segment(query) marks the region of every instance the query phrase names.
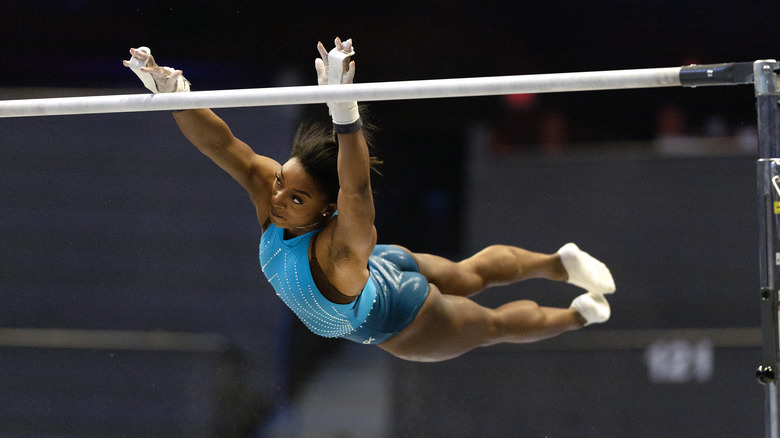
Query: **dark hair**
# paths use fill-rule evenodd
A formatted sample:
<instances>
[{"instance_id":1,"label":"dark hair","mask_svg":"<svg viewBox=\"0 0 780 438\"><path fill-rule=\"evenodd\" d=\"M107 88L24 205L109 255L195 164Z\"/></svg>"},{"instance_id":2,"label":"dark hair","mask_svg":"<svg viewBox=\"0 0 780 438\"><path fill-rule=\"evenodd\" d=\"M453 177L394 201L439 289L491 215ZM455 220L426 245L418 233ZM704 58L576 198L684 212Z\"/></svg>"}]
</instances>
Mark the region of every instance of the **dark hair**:
<instances>
[{"instance_id":1,"label":"dark hair","mask_svg":"<svg viewBox=\"0 0 780 438\"><path fill-rule=\"evenodd\" d=\"M340 188L337 169L338 147L338 141L331 125L317 122L307 122L300 125L294 137L290 158L297 158L305 170L326 194L329 202L337 202L338 194ZM370 163L372 171L378 173L377 166L382 162L372 155ZM363 133L370 148L370 128L364 124Z\"/></svg>"}]
</instances>

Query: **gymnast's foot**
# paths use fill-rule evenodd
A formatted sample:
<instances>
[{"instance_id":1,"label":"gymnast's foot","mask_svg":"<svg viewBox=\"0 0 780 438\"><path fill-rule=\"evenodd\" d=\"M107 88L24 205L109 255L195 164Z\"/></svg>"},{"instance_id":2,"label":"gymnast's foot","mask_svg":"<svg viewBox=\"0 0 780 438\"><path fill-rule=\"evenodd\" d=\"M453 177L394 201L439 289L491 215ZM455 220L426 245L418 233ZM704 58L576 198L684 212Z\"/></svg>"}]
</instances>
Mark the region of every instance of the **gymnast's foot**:
<instances>
[{"instance_id":1,"label":"gymnast's foot","mask_svg":"<svg viewBox=\"0 0 780 438\"><path fill-rule=\"evenodd\" d=\"M603 294L590 293L590 292L579 296L572 301L571 308L577 311L586 321L586 326L595 323L601 323L607 321L611 314L610 306Z\"/></svg>"},{"instance_id":2,"label":"gymnast's foot","mask_svg":"<svg viewBox=\"0 0 780 438\"><path fill-rule=\"evenodd\" d=\"M564 267L568 274L568 278L567 282L574 285L582 288L594 294L609 294L615 292L615 284L612 276L609 270L604 264L585 252L579 249L575 243L566 243L558 252Z\"/></svg>"}]
</instances>

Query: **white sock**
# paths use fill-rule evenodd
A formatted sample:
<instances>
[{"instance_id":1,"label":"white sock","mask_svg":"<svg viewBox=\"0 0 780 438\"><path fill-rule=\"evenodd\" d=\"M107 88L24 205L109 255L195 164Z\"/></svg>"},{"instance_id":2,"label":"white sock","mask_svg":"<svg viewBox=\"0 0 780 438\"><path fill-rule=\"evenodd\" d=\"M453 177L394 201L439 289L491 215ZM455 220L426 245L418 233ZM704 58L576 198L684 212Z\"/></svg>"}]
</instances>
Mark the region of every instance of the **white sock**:
<instances>
[{"instance_id":1,"label":"white sock","mask_svg":"<svg viewBox=\"0 0 780 438\"><path fill-rule=\"evenodd\" d=\"M589 325L593 323L601 323L607 321L611 314L610 306L603 294L586 293L575 298L570 306L583 316L587 322L586 325Z\"/></svg>"},{"instance_id":2,"label":"white sock","mask_svg":"<svg viewBox=\"0 0 780 438\"><path fill-rule=\"evenodd\" d=\"M615 285L614 280L609 270L604 264L580 249L573 243L566 243L558 252L569 277L567 282L591 292L598 294L609 294L615 292Z\"/></svg>"}]
</instances>

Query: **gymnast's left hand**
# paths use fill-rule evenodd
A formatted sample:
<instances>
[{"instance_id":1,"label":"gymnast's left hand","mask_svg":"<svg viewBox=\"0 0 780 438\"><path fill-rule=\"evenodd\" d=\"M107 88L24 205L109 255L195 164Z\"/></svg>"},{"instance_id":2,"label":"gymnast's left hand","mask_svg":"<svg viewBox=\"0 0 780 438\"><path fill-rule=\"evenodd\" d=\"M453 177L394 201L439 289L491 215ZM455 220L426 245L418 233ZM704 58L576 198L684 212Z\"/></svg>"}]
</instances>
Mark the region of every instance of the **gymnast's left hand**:
<instances>
[{"instance_id":1,"label":"gymnast's left hand","mask_svg":"<svg viewBox=\"0 0 780 438\"><path fill-rule=\"evenodd\" d=\"M355 53L351 38L343 42L337 37L334 42L336 50L348 55L343 62L342 71L341 84L352 84L355 74L355 61L350 61L350 57ZM321 57L315 60L315 68L317 72L319 85L328 85L328 70L329 66L328 59L328 52L322 43L318 41L317 48Z\"/></svg>"}]
</instances>

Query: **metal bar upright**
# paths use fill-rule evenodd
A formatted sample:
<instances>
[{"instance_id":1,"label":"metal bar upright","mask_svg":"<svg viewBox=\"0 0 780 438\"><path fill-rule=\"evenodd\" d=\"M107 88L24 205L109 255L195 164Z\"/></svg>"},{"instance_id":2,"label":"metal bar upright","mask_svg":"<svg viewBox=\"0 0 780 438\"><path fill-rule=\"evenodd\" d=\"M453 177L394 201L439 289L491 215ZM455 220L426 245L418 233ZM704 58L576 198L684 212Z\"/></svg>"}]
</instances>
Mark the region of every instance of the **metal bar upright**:
<instances>
[{"instance_id":1,"label":"metal bar upright","mask_svg":"<svg viewBox=\"0 0 780 438\"><path fill-rule=\"evenodd\" d=\"M760 295L762 337L762 363L756 374L759 381L764 384L765 398L764 408L765 426L765 438L780 438L780 427L778 413L777 375L778 369L778 344L780 340L780 332L778 328L778 288L780 284L780 207L780 89L776 71L780 66L776 60L757 60L753 65L755 93L757 101L759 153L758 169L760 243L759 247L761 284Z\"/></svg>"}]
</instances>

